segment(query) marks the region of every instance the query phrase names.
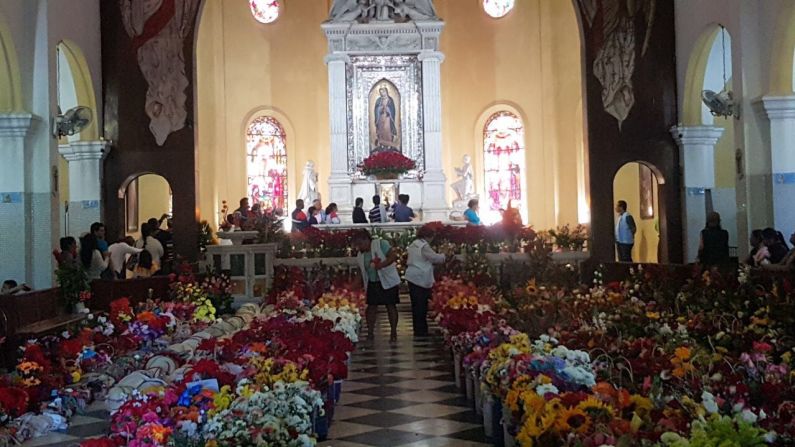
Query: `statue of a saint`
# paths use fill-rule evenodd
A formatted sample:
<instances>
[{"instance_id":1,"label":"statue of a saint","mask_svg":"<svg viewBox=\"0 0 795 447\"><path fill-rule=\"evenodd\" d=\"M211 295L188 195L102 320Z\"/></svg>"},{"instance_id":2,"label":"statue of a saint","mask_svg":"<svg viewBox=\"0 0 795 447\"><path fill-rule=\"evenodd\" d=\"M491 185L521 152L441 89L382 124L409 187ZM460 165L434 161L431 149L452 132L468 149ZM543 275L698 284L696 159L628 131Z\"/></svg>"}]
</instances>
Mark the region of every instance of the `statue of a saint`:
<instances>
[{"instance_id":1,"label":"statue of a saint","mask_svg":"<svg viewBox=\"0 0 795 447\"><path fill-rule=\"evenodd\" d=\"M334 0L329 15L329 21L341 21L339 22L354 21L360 19L366 19L371 9L370 0Z\"/></svg>"},{"instance_id":2,"label":"statue of a saint","mask_svg":"<svg viewBox=\"0 0 795 447\"><path fill-rule=\"evenodd\" d=\"M315 167L314 162L310 160L305 165L303 178L299 194L297 199L302 199L307 206L320 197L317 189L318 179L318 175L315 171Z\"/></svg>"},{"instance_id":3,"label":"statue of a saint","mask_svg":"<svg viewBox=\"0 0 795 447\"><path fill-rule=\"evenodd\" d=\"M471 164L471 157L468 155L464 155L463 160L464 165L460 168L455 168L456 173L459 178L460 179L451 184L451 188L456 192L457 197L457 201L467 201L475 196L474 191L474 173Z\"/></svg>"},{"instance_id":4,"label":"statue of a saint","mask_svg":"<svg viewBox=\"0 0 795 447\"><path fill-rule=\"evenodd\" d=\"M374 113L373 117L375 124L376 136L374 145L376 150L394 150L398 149L396 143L398 133L396 122L396 109L394 99L390 96L387 87L381 87L379 90L379 95L375 102Z\"/></svg>"},{"instance_id":5,"label":"statue of a saint","mask_svg":"<svg viewBox=\"0 0 795 447\"><path fill-rule=\"evenodd\" d=\"M397 0L395 7L395 14L401 16L409 20L429 20L437 18L437 14L434 6L432 0Z\"/></svg>"}]
</instances>

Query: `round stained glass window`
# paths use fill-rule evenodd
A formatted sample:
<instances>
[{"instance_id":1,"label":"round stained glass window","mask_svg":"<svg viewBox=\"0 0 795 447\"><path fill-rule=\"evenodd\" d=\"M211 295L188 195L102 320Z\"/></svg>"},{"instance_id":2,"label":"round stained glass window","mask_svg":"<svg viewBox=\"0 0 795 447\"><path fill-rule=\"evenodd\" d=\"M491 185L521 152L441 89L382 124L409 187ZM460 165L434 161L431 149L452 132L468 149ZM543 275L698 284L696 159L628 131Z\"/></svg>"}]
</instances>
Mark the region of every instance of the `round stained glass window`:
<instances>
[{"instance_id":1,"label":"round stained glass window","mask_svg":"<svg viewBox=\"0 0 795 447\"><path fill-rule=\"evenodd\" d=\"M494 18L499 18L503 17L509 13L513 8L515 4L515 0L483 0L483 7L486 13L490 16Z\"/></svg>"},{"instance_id":2,"label":"round stained glass window","mask_svg":"<svg viewBox=\"0 0 795 447\"><path fill-rule=\"evenodd\" d=\"M250 7L252 14L257 21L266 24L274 22L279 17L280 11L280 4L278 0L249 0Z\"/></svg>"}]
</instances>

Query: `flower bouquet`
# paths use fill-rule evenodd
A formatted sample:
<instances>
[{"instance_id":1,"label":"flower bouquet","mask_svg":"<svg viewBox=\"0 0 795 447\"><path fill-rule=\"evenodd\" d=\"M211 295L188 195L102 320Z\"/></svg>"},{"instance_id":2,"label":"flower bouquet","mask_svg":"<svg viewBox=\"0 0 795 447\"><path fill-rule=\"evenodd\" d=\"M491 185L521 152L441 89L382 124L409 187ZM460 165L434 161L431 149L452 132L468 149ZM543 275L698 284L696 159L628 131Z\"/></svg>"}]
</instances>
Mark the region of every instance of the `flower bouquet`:
<instances>
[{"instance_id":1,"label":"flower bouquet","mask_svg":"<svg viewBox=\"0 0 795 447\"><path fill-rule=\"evenodd\" d=\"M416 165L414 161L397 152L388 151L384 151L373 154L362 161L359 168L365 176L373 176L380 179L396 179L399 175L404 174L411 170L415 169Z\"/></svg>"}]
</instances>

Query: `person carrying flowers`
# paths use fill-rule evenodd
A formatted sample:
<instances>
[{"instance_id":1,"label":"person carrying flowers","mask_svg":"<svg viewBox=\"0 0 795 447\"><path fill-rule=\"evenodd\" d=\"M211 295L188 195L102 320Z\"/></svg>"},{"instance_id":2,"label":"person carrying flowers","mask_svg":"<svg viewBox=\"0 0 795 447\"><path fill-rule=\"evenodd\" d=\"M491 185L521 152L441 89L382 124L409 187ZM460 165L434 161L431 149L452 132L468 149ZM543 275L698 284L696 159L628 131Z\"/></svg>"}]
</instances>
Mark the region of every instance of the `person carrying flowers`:
<instances>
[{"instance_id":1,"label":"person carrying flowers","mask_svg":"<svg viewBox=\"0 0 795 447\"><path fill-rule=\"evenodd\" d=\"M364 230L352 237L352 247L358 251L357 260L361 271L366 292L366 318L368 329L368 339L373 340L377 314L377 306L386 305L391 330L390 341L396 341L397 333L398 312L396 306L399 300L399 287L401 280L395 264L397 260L397 255L386 240L372 239L369 232Z\"/></svg>"}]
</instances>

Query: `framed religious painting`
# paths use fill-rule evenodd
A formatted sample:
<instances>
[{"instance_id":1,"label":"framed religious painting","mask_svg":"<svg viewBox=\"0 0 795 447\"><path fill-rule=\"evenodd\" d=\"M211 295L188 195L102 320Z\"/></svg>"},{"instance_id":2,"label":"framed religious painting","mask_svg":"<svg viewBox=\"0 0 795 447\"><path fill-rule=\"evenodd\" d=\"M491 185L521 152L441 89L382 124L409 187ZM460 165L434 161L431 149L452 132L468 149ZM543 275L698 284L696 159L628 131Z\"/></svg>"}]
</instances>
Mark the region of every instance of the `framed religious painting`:
<instances>
[{"instance_id":1,"label":"framed religious painting","mask_svg":"<svg viewBox=\"0 0 795 447\"><path fill-rule=\"evenodd\" d=\"M641 219L647 220L655 218L654 189L654 175L651 169L642 163L639 163L639 186L640 208L639 212Z\"/></svg>"},{"instance_id":2,"label":"framed religious painting","mask_svg":"<svg viewBox=\"0 0 795 447\"><path fill-rule=\"evenodd\" d=\"M399 152L416 162L418 172L424 171L424 142L422 96L422 75L421 64L416 55L359 55L351 57L347 69L348 174L355 174L358 170L358 165L373 153L387 151Z\"/></svg>"}]
</instances>

